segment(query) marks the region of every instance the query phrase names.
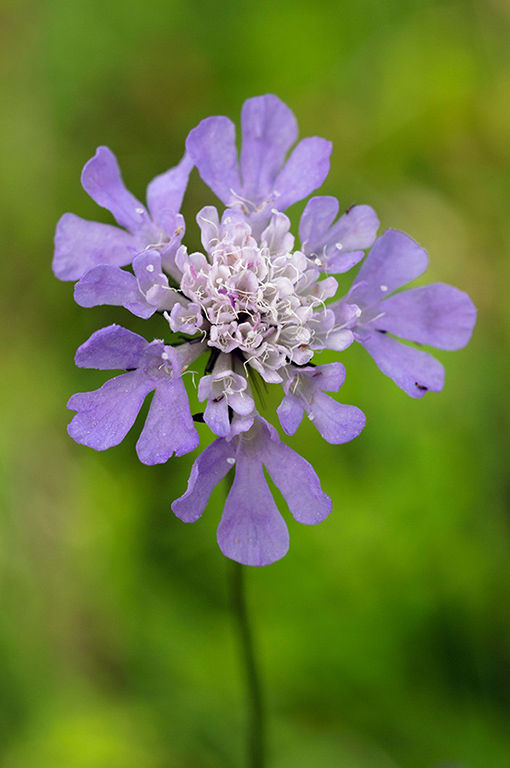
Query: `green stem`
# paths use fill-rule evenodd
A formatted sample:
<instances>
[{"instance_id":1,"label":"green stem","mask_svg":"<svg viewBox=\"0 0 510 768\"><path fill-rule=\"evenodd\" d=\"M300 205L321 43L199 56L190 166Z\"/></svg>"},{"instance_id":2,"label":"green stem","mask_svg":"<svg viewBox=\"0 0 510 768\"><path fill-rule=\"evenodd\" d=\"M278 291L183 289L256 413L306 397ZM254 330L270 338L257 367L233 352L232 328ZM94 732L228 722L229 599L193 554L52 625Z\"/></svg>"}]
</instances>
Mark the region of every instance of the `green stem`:
<instances>
[{"instance_id":1,"label":"green stem","mask_svg":"<svg viewBox=\"0 0 510 768\"><path fill-rule=\"evenodd\" d=\"M243 661L249 710L248 731L248 768L264 768L265 764L264 709L258 669L255 655L253 638L247 613L244 586L244 566L234 561L230 561L230 580L232 607L236 622Z\"/></svg>"}]
</instances>

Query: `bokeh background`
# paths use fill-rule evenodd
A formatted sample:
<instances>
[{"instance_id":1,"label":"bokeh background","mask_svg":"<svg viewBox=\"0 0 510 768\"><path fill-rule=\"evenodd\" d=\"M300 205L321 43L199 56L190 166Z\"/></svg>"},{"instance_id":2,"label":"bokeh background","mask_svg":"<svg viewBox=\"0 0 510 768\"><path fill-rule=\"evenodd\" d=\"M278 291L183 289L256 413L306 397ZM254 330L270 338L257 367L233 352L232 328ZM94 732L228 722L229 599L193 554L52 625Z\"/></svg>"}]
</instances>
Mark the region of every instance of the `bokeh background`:
<instances>
[{"instance_id":1,"label":"bokeh background","mask_svg":"<svg viewBox=\"0 0 510 768\"><path fill-rule=\"evenodd\" d=\"M509 364L510 172L510 6L507 0L282 0L278 1L154 0L132 3L115 0L2 0L0 7L0 228L2 248L0 402L0 764L5 768L230 768L243 765L244 692L227 591L227 565L214 540L222 502L219 490L201 521L189 527L173 517L169 503L183 492L193 455L156 467L141 466L133 452L138 425L122 445L101 455L73 443L66 433L68 396L101 385L104 374L74 369L73 352L95 329L115 321L153 337L162 336L158 320L139 324L120 308L81 309L72 302L72 286L54 280L50 269L54 223L67 209L92 220L111 221L80 189L80 170L101 143L116 151L129 189L143 198L146 182L179 160L188 130L209 114L226 114L236 120L245 97L274 91L297 113L302 136L318 134L334 141L332 171L321 191L338 196L343 208L354 202L374 205L384 229L392 225L413 235L431 254L427 281L442 280L469 291L480 311L473 343L458 353L438 353L448 370L444 393L413 401L381 374L360 346L342 354L348 373L341 400L362 406L369 423L361 437L345 447L326 445L307 421L289 443L313 463L334 503L334 513L320 526L310 528L291 522L291 552L278 564L246 573L250 608L256 631L270 723L270 768L507 768L510 764ZM199 243L193 214L212 198L194 172L184 204L191 245Z\"/></svg>"}]
</instances>

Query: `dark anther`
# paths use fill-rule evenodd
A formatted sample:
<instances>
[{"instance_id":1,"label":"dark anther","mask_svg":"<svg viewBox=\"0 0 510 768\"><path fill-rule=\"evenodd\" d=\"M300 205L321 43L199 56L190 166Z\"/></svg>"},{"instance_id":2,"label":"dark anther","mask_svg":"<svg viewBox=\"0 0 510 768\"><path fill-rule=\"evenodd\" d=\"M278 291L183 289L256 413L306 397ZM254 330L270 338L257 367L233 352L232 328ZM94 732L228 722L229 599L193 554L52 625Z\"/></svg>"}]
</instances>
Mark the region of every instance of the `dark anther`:
<instances>
[{"instance_id":1,"label":"dark anther","mask_svg":"<svg viewBox=\"0 0 510 768\"><path fill-rule=\"evenodd\" d=\"M415 386L420 390L423 391L427 391L428 389L428 387L420 384L417 382L415 382Z\"/></svg>"},{"instance_id":2,"label":"dark anther","mask_svg":"<svg viewBox=\"0 0 510 768\"><path fill-rule=\"evenodd\" d=\"M348 214L349 214L351 210L355 207L355 203L353 203L346 209L345 213Z\"/></svg>"},{"instance_id":3,"label":"dark anther","mask_svg":"<svg viewBox=\"0 0 510 768\"><path fill-rule=\"evenodd\" d=\"M379 333L384 334L388 333L387 332L386 330L378 329L376 329Z\"/></svg>"},{"instance_id":4,"label":"dark anther","mask_svg":"<svg viewBox=\"0 0 510 768\"><path fill-rule=\"evenodd\" d=\"M213 402L216 403L220 402L224 399L224 395L220 395L219 397L215 398L213 398Z\"/></svg>"},{"instance_id":5,"label":"dark anther","mask_svg":"<svg viewBox=\"0 0 510 768\"><path fill-rule=\"evenodd\" d=\"M197 413L192 416L194 422L203 423L204 423L204 414L202 413Z\"/></svg>"},{"instance_id":6,"label":"dark anther","mask_svg":"<svg viewBox=\"0 0 510 768\"><path fill-rule=\"evenodd\" d=\"M132 372L138 370L135 368L128 368L124 370L127 372Z\"/></svg>"}]
</instances>

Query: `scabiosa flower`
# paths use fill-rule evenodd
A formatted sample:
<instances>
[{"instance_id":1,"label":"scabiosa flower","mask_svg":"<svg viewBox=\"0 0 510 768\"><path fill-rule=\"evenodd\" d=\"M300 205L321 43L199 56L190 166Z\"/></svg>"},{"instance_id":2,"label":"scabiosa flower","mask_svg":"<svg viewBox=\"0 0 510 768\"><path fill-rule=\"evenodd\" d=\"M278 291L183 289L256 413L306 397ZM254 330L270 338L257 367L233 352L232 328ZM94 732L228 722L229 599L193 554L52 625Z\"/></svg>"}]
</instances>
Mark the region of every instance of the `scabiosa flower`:
<instances>
[{"instance_id":1,"label":"scabiosa flower","mask_svg":"<svg viewBox=\"0 0 510 768\"><path fill-rule=\"evenodd\" d=\"M125 188L116 158L108 147L100 146L93 158L84 165L81 179L83 187L94 201L111 212L120 227L87 221L71 213L63 214L56 228L53 268L55 275L61 280L76 280L93 267L104 264L123 266L131 264L135 255L150 246L160 252L164 265L171 274L173 256L184 234L184 220L179 212L193 162L185 154L178 166L156 177L147 188L148 210Z\"/></svg>"},{"instance_id":2,"label":"scabiosa flower","mask_svg":"<svg viewBox=\"0 0 510 768\"><path fill-rule=\"evenodd\" d=\"M218 530L218 544L225 555L247 565L266 565L286 555L290 537L264 477L264 467L283 495L295 520L309 525L325 520L332 508L311 465L282 442L274 427L257 410L259 385L281 385L284 395L276 414L285 433L294 435L305 414L327 442L338 445L359 436L366 419L359 407L342 404L326 392L338 392L346 376L342 362L317 364L317 354L326 349L341 353L355 340L364 345L381 369L413 397L443 386L442 366L426 352L404 345L392 336L454 350L467 343L476 318L469 296L442 283L393 293L426 270L427 254L405 234L389 230L375 241L379 220L369 205L350 206L340 217L338 200L318 195L308 201L298 226L299 248L284 210L319 187L329 171L330 142L316 137L302 140L286 158L298 135L294 115L276 96L268 95L247 100L243 106L241 151L238 163L234 125L226 116L204 119L188 136L184 161L149 184L148 211L124 188L114 156L104 147L85 167L82 184L94 199L113 213L121 229L82 220L67 213L57 227L54 272L63 279L77 279L74 298L81 306L118 305L145 319L159 312L162 334L172 341L148 341L116 324L96 332L77 352L76 364L83 367L125 370L96 391L74 395L67 405L76 412L68 431L76 441L101 451L119 443L131 427L146 396L155 392L137 446L138 457L146 464L161 463L194 450L200 441L195 422L203 421L216 437L194 462L186 491L171 507L177 516L188 523L199 519L213 489L232 469L234 476ZM182 241L185 225L179 210L192 164L226 208L222 212L210 204L196 214L203 248L190 252ZM208 359L197 389L204 411L192 417L184 382L191 365L205 352ZM338 293L337 276L359 263L372 245L348 295L328 304Z\"/></svg>"},{"instance_id":3,"label":"scabiosa flower","mask_svg":"<svg viewBox=\"0 0 510 768\"><path fill-rule=\"evenodd\" d=\"M336 318L341 318L353 303L359 307L359 314L352 330L355 338L370 354L379 368L410 396L420 398L428 391L441 391L444 384L444 367L427 352L399 341L396 337L421 345L426 345L446 350L457 350L466 345L471 337L476 319L476 310L469 296L453 286L437 283L409 289L398 293L393 293L425 272L428 265L428 255L410 236L395 230L387 230L375 243L361 267L346 298L331 306Z\"/></svg>"}]
</instances>

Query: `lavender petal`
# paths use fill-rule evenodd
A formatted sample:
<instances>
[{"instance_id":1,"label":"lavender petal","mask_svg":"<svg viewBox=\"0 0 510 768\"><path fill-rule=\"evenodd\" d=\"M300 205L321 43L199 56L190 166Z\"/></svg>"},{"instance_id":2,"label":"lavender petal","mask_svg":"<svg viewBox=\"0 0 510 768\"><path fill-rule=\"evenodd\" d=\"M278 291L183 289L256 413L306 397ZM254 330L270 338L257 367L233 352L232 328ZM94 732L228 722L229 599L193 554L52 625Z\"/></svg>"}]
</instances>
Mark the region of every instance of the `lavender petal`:
<instances>
[{"instance_id":1,"label":"lavender petal","mask_svg":"<svg viewBox=\"0 0 510 768\"><path fill-rule=\"evenodd\" d=\"M177 378L157 386L148 414L147 419L136 446L137 453L140 460L147 465L152 465L166 462L175 452L176 456L181 456L195 449L199 444L199 436L192 418L187 394L182 378Z\"/></svg>"},{"instance_id":2,"label":"lavender petal","mask_svg":"<svg viewBox=\"0 0 510 768\"><path fill-rule=\"evenodd\" d=\"M107 209L112 213L118 224L134 234L140 231L147 218L147 213L144 206L127 190L122 179L121 173L115 156L107 146L99 146L94 157L86 163L82 172L82 186L97 204Z\"/></svg>"},{"instance_id":3,"label":"lavender petal","mask_svg":"<svg viewBox=\"0 0 510 768\"><path fill-rule=\"evenodd\" d=\"M75 362L78 367L106 370L138 368L142 359L149 349L149 343L139 335L117 325L112 325L97 331L83 344L78 349L75 356Z\"/></svg>"},{"instance_id":4,"label":"lavender petal","mask_svg":"<svg viewBox=\"0 0 510 768\"><path fill-rule=\"evenodd\" d=\"M282 166L287 152L297 139L298 134L296 118L290 109L278 98L271 94L249 99L243 105L241 118L242 130L241 171L244 197L257 205L265 200L272 191L274 182Z\"/></svg>"},{"instance_id":5,"label":"lavender petal","mask_svg":"<svg viewBox=\"0 0 510 768\"><path fill-rule=\"evenodd\" d=\"M140 290L135 276L117 267L106 265L102 265L89 270L79 281L75 286L74 297L77 303L83 307L91 307L100 305L123 306L136 315L143 318L148 318L156 311L156 307L149 305Z\"/></svg>"},{"instance_id":6,"label":"lavender petal","mask_svg":"<svg viewBox=\"0 0 510 768\"><path fill-rule=\"evenodd\" d=\"M69 425L68 432L75 441L101 451L116 445L122 441L133 424L147 394L154 388L154 384L140 371L135 371L114 378L106 382L98 391L74 394L67 403L69 409L78 411Z\"/></svg>"},{"instance_id":7,"label":"lavender petal","mask_svg":"<svg viewBox=\"0 0 510 768\"><path fill-rule=\"evenodd\" d=\"M397 337L447 350L457 350L466 345L471 337L476 319L476 309L470 297L464 292L452 286L441 283L437 283L407 290L390 297L380 304L381 316L374 321L374 325L377 329L389 331Z\"/></svg>"},{"instance_id":8,"label":"lavender petal","mask_svg":"<svg viewBox=\"0 0 510 768\"><path fill-rule=\"evenodd\" d=\"M121 267L130 264L133 258L143 245L135 236L115 226L85 220L71 213L67 213L62 216L57 225L55 237L55 250L53 262L53 270L57 278L64 280L77 280L90 269L101 264L109 264Z\"/></svg>"},{"instance_id":9,"label":"lavender petal","mask_svg":"<svg viewBox=\"0 0 510 768\"><path fill-rule=\"evenodd\" d=\"M200 124L189 133L186 143L186 148L188 153L199 172L203 180L222 201L225 205L229 205L237 199L234 193L239 192L241 185L239 177L235 139L235 125L227 118L220 115L202 120Z\"/></svg>"},{"instance_id":10,"label":"lavender petal","mask_svg":"<svg viewBox=\"0 0 510 768\"><path fill-rule=\"evenodd\" d=\"M300 403L298 399L291 394L285 395L277 409L277 414L281 425L286 434L290 435L294 435L300 425L304 414L304 408Z\"/></svg>"},{"instance_id":11,"label":"lavender petal","mask_svg":"<svg viewBox=\"0 0 510 768\"><path fill-rule=\"evenodd\" d=\"M208 502L211 492L216 486L227 474L232 467L234 452L234 445L219 437L201 453L195 461L192 467L186 492L179 498L172 503L172 509L176 516L185 522L194 522L201 516Z\"/></svg>"},{"instance_id":12,"label":"lavender petal","mask_svg":"<svg viewBox=\"0 0 510 768\"><path fill-rule=\"evenodd\" d=\"M204 420L214 434L220 437L225 437L229 435L230 431L230 425L227 399L224 397L218 402L214 402L214 400L211 396L208 401L204 414Z\"/></svg>"},{"instance_id":13,"label":"lavender petal","mask_svg":"<svg viewBox=\"0 0 510 768\"><path fill-rule=\"evenodd\" d=\"M290 448L278 440L272 440L264 457L264 463L273 481L284 497L293 516L298 522L306 524L316 524L324 520L332 510L332 503L329 497L322 491L319 479L311 464Z\"/></svg>"},{"instance_id":14,"label":"lavender petal","mask_svg":"<svg viewBox=\"0 0 510 768\"><path fill-rule=\"evenodd\" d=\"M300 221L300 236L304 251L307 255L319 257L324 263L328 273L342 273L348 270L362 259L364 249L370 247L374 241L379 223L377 216L370 206L362 205L350 207L333 226L339 207L338 202L334 197L313 197L308 203Z\"/></svg>"},{"instance_id":15,"label":"lavender petal","mask_svg":"<svg viewBox=\"0 0 510 768\"><path fill-rule=\"evenodd\" d=\"M169 234L175 228L175 214L180 210L190 174L194 163L186 153L177 166L154 178L147 187L147 202L152 219L162 225Z\"/></svg>"},{"instance_id":16,"label":"lavender petal","mask_svg":"<svg viewBox=\"0 0 510 768\"><path fill-rule=\"evenodd\" d=\"M274 184L275 197L274 206L277 210L283 211L292 204L303 199L316 189L321 186L329 172L330 164L329 158L332 150L332 143L317 136L304 139L296 146L282 170L278 175Z\"/></svg>"},{"instance_id":17,"label":"lavender petal","mask_svg":"<svg viewBox=\"0 0 510 768\"><path fill-rule=\"evenodd\" d=\"M372 357L381 371L390 378L411 397L417 398L421 397L428 391L440 392L444 384L444 368L433 356L426 352L404 344L384 333L375 330L360 341L365 348Z\"/></svg>"},{"instance_id":18,"label":"lavender petal","mask_svg":"<svg viewBox=\"0 0 510 768\"><path fill-rule=\"evenodd\" d=\"M245 565L262 566L272 563L280 559L287 553L289 546L289 536L287 527L277 508L265 479L261 462L257 458L241 454L237 459L235 479L227 499L221 520L217 532L218 543L224 555Z\"/></svg>"},{"instance_id":19,"label":"lavender petal","mask_svg":"<svg viewBox=\"0 0 510 768\"><path fill-rule=\"evenodd\" d=\"M357 304L361 307L369 307L375 305L391 293L419 276L426 270L428 263L428 258L425 250L420 247L411 237L400 231L389 229L376 240L360 269L355 280L355 285L349 295L349 302Z\"/></svg>"},{"instance_id":20,"label":"lavender petal","mask_svg":"<svg viewBox=\"0 0 510 768\"><path fill-rule=\"evenodd\" d=\"M331 444L341 444L349 441L360 435L366 423L366 417L360 409L354 406L341 404L322 392L316 392L307 410L310 418L324 439Z\"/></svg>"}]
</instances>

